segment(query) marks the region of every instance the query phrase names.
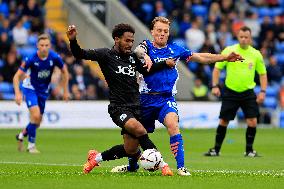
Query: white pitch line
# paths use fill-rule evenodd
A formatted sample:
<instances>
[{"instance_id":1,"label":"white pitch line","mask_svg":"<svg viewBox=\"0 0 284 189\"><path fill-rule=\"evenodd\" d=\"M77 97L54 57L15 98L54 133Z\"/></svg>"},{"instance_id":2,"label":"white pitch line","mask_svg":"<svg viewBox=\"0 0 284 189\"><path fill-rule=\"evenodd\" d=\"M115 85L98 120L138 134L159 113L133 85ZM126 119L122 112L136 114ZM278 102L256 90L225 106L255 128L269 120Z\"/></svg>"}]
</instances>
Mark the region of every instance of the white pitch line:
<instances>
[{"instance_id":1,"label":"white pitch line","mask_svg":"<svg viewBox=\"0 0 284 189\"><path fill-rule=\"evenodd\" d=\"M243 170L190 170L190 172L199 173L205 173L230 174L236 174L255 175L269 175L280 176L284 176L284 170ZM82 164L76 164L58 163L48 163L30 162L20 162L4 161L0 161L0 164L9 164L28 165L33 165L52 166L61 166L80 167L84 165ZM114 167L108 166L104 166L103 167L108 168L112 168Z\"/></svg>"},{"instance_id":2,"label":"white pitch line","mask_svg":"<svg viewBox=\"0 0 284 189\"><path fill-rule=\"evenodd\" d=\"M15 162L4 161L0 162L0 164L13 164L28 165L36 165L51 166L81 166L84 164L80 165L82 164L73 164L57 163L46 163L30 162Z\"/></svg>"},{"instance_id":3,"label":"white pitch line","mask_svg":"<svg viewBox=\"0 0 284 189\"><path fill-rule=\"evenodd\" d=\"M269 175L280 176L284 176L284 170L193 170L190 172L201 173L213 173L230 174L237 174L254 175Z\"/></svg>"}]
</instances>

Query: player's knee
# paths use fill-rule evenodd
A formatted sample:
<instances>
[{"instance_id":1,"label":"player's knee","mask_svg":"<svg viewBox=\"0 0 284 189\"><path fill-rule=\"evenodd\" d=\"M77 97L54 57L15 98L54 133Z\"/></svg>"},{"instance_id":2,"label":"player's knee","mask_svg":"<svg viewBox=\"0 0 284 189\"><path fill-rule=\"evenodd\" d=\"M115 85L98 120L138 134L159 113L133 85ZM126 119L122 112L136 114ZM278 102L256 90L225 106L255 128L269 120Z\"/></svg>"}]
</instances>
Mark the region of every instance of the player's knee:
<instances>
[{"instance_id":1,"label":"player's knee","mask_svg":"<svg viewBox=\"0 0 284 189\"><path fill-rule=\"evenodd\" d=\"M133 129L133 133L135 137L139 137L143 135L147 134L147 132L145 128L144 129L143 125L139 124L136 124Z\"/></svg>"},{"instance_id":2,"label":"player's knee","mask_svg":"<svg viewBox=\"0 0 284 189\"><path fill-rule=\"evenodd\" d=\"M220 119L219 124L223 126L227 126L229 123L229 121L228 120Z\"/></svg>"},{"instance_id":3,"label":"player's knee","mask_svg":"<svg viewBox=\"0 0 284 189\"><path fill-rule=\"evenodd\" d=\"M172 136L180 133L178 125L178 123L171 123L173 124L168 124L167 127L168 133Z\"/></svg>"},{"instance_id":4,"label":"player's knee","mask_svg":"<svg viewBox=\"0 0 284 189\"><path fill-rule=\"evenodd\" d=\"M168 132L171 136L174 135L178 134L180 132L179 130L178 119L176 115L174 114L172 114L171 117L168 115L165 120L164 123L164 124L167 128Z\"/></svg>"},{"instance_id":5,"label":"player's knee","mask_svg":"<svg viewBox=\"0 0 284 189\"><path fill-rule=\"evenodd\" d=\"M135 136L138 137L142 136L143 135L147 134L147 132L145 128L143 127L138 127L140 128L136 128L135 132Z\"/></svg>"},{"instance_id":6,"label":"player's knee","mask_svg":"<svg viewBox=\"0 0 284 189\"><path fill-rule=\"evenodd\" d=\"M33 122L38 125L41 123L41 115L39 114L33 114L31 117L32 122Z\"/></svg>"},{"instance_id":7,"label":"player's knee","mask_svg":"<svg viewBox=\"0 0 284 189\"><path fill-rule=\"evenodd\" d=\"M135 119L130 119L126 122L125 126L125 129L136 137L143 136L141 135L147 134L147 132L145 128L144 128L142 124Z\"/></svg>"},{"instance_id":8,"label":"player's knee","mask_svg":"<svg viewBox=\"0 0 284 189\"><path fill-rule=\"evenodd\" d=\"M255 118L250 118L246 120L248 126L249 125L251 127L256 127L257 123L257 119Z\"/></svg>"}]
</instances>

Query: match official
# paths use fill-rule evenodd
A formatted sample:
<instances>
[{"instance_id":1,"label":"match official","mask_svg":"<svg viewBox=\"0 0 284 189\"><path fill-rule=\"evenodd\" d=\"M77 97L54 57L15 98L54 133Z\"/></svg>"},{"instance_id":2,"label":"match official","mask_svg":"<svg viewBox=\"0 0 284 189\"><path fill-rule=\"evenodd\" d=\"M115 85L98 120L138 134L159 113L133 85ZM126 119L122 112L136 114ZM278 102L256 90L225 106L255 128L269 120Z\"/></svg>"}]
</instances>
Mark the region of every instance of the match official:
<instances>
[{"instance_id":1,"label":"match official","mask_svg":"<svg viewBox=\"0 0 284 189\"><path fill-rule=\"evenodd\" d=\"M220 118L216 133L215 142L215 146L208 151L204 156L219 156L220 150L225 137L229 121L234 119L239 108L241 108L245 116L247 125L246 136L246 140L245 157L255 157L259 156L253 148L253 145L256 133L257 122L257 118L259 115L259 110L258 103L262 103L265 99L267 83L267 77L265 65L261 53L250 45L252 42L251 32L250 28L244 26L238 31L237 38L239 43L235 45L227 47L223 50L222 54L228 54L231 52L235 52L241 55L245 59L241 62L229 63L226 61L216 63L213 71L212 82L212 94L222 98L222 104L219 118ZM221 94L219 86L219 80L220 72L222 69L226 68L226 73L225 86L222 95ZM256 71L259 75L261 90L257 97L253 90L256 84L254 81Z\"/></svg>"}]
</instances>

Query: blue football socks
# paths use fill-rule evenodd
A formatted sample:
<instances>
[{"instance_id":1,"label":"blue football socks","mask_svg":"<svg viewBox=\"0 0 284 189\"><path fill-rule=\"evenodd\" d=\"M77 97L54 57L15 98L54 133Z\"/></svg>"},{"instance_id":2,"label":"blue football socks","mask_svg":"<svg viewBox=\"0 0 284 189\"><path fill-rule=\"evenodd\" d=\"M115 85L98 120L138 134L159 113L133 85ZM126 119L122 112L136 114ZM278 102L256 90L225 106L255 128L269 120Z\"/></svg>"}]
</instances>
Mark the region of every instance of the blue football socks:
<instances>
[{"instance_id":1,"label":"blue football socks","mask_svg":"<svg viewBox=\"0 0 284 189\"><path fill-rule=\"evenodd\" d=\"M175 157L177 163L177 167L178 169L182 167L184 167L184 151L182 135L180 134L176 134L178 135L171 136L170 139L170 144L172 153Z\"/></svg>"},{"instance_id":2,"label":"blue football socks","mask_svg":"<svg viewBox=\"0 0 284 189\"><path fill-rule=\"evenodd\" d=\"M127 170L131 172L133 172L137 170L138 168L139 170L138 160L141 154L140 148L139 150L136 154L131 157L128 157L128 161L129 163L127 167Z\"/></svg>"},{"instance_id":3,"label":"blue football socks","mask_svg":"<svg viewBox=\"0 0 284 189\"><path fill-rule=\"evenodd\" d=\"M37 125L32 123L29 123L26 128L28 136L28 141L31 143L35 143L36 135L36 133Z\"/></svg>"}]
</instances>

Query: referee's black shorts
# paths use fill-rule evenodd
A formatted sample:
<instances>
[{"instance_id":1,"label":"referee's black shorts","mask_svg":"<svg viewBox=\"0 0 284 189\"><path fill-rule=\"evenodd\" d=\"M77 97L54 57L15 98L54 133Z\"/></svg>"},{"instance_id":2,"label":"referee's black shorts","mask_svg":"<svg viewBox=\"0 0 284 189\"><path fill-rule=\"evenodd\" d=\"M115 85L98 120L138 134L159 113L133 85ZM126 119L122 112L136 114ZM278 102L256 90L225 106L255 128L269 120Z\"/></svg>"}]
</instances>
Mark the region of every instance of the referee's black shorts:
<instances>
[{"instance_id":1,"label":"referee's black shorts","mask_svg":"<svg viewBox=\"0 0 284 189\"><path fill-rule=\"evenodd\" d=\"M140 122L141 122L141 113L140 106L136 105L132 105L128 106L110 104L108 107L108 112L114 123L121 128L122 128L121 134L128 134L133 137L135 138L136 137L132 134L126 131L124 125L125 127L125 123L131 118L133 118Z\"/></svg>"},{"instance_id":2,"label":"referee's black shorts","mask_svg":"<svg viewBox=\"0 0 284 189\"><path fill-rule=\"evenodd\" d=\"M239 108L241 108L244 114L245 118L257 118L259 115L259 109L258 105L256 101L256 94L255 94L253 89L247 90L243 92L236 92L226 87L225 87L221 97L222 99L221 111L220 112L219 118L222 119L229 121L234 119Z\"/></svg>"}]
</instances>

